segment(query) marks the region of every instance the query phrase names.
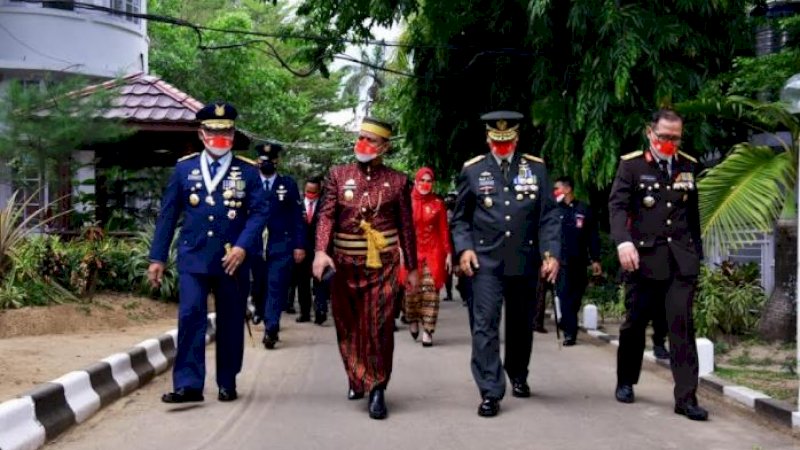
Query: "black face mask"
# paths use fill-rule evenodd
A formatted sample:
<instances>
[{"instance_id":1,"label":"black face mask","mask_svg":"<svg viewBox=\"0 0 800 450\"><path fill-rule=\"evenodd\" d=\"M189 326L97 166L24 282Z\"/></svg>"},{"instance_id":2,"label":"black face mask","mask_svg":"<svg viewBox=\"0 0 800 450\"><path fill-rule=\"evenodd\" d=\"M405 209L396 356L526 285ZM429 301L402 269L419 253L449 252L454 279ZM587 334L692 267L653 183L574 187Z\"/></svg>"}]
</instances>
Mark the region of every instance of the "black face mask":
<instances>
[{"instance_id":1,"label":"black face mask","mask_svg":"<svg viewBox=\"0 0 800 450\"><path fill-rule=\"evenodd\" d=\"M269 160L264 160L266 161L262 161L260 166L260 170L265 176L269 176L273 175L276 171L276 167L274 162Z\"/></svg>"}]
</instances>

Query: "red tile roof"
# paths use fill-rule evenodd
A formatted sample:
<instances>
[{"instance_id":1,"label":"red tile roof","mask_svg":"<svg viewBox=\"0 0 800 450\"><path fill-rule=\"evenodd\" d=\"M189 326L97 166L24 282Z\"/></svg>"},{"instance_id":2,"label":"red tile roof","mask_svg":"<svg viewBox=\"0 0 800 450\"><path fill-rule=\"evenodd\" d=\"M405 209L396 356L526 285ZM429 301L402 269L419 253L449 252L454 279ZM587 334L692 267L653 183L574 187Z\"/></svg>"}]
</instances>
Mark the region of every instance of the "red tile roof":
<instances>
[{"instance_id":1,"label":"red tile roof","mask_svg":"<svg viewBox=\"0 0 800 450\"><path fill-rule=\"evenodd\" d=\"M112 102L113 106L101 114L102 117L112 119L122 119L127 121L153 123L186 123L195 122L195 113L203 107L202 103L158 77L141 73L137 73L120 79L89 86L71 94L78 96L88 95L99 90L117 90L119 94Z\"/></svg>"}]
</instances>

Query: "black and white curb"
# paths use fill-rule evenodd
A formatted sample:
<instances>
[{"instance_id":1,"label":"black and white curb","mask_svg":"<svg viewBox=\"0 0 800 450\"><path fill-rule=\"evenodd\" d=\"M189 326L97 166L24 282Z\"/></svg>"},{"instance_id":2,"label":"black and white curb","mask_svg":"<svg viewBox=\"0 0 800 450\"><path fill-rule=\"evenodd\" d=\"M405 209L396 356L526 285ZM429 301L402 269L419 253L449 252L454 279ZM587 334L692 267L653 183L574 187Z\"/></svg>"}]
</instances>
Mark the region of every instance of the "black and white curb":
<instances>
[{"instance_id":1,"label":"black and white curb","mask_svg":"<svg viewBox=\"0 0 800 450\"><path fill-rule=\"evenodd\" d=\"M74 425L85 421L102 408L144 385L171 367L175 357L177 342L177 328L158 337L142 341L126 352L113 354L82 370L70 372L56 379L42 384L12 400L0 403L0 450L33 450L39 448ZM211 312L208 316L208 327L206 335L206 345L214 340L216 329L216 314Z\"/></svg>"},{"instance_id":2,"label":"black and white curb","mask_svg":"<svg viewBox=\"0 0 800 450\"><path fill-rule=\"evenodd\" d=\"M776 400L763 393L744 386L738 386L713 375L714 362L713 357L713 344L705 338L698 338L698 352L700 371L699 383L709 391L743 405L755 414L768 420L772 423L800 432L800 412L787 402ZM583 314L586 319L580 328L590 336L612 345L619 346L618 337L597 330L596 309L592 310L595 305L585 305ZM660 366L670 370L669 361L655 358L652 351L645 351L644 359L656 363Z\"/></svg>"}]
</instances>

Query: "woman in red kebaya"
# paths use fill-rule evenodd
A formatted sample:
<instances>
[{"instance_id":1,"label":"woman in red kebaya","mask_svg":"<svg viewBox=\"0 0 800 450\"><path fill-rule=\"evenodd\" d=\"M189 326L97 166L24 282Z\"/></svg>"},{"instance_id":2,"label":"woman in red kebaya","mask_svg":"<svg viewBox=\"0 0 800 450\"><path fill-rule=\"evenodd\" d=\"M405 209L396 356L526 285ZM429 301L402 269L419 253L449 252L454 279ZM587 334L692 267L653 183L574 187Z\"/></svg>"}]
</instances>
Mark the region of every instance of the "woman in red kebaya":
<instances>
[{"instance_id":1,"label":"woman in red kebaya","mask_svg":"<svg viewBox=\"0 0 800 450\"><path fill-rule=\"evenodd\" d=\"M405 311L412 337L416 340L420 330L420 321L422 326L422 344L427 347L431 346L439 309L439 293L451 271L451 248L446 206L443 200L433 193L434 174L430 168L424 167L416 173L412 199L413 223L416 237L418 265L421 275L417 290L407 293Z\"/></svg>"}]
</instances>

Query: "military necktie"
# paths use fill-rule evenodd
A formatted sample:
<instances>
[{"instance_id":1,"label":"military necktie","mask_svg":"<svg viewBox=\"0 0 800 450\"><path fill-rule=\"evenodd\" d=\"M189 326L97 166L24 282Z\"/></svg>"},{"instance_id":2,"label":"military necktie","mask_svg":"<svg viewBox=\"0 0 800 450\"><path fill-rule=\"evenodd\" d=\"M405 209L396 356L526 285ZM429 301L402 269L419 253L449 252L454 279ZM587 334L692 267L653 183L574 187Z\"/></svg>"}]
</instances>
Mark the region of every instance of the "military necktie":
<instances>
[{"instance_id":1,"label":"military necktie","mask_svg":"<svg viewBox=\"0 0 800 450\"><path fill-rule=\"evenodd\" d=\"M667 160L660 160L659 162L660 168L665 177L669 178L670 177L669 164Z\"/></svg>"},{"instance_id":2,"label":"military necktie","mask_svg":"<svg viewBox=\"0 0 800 450\"><path fill-rule=\"evenodd\" d=\"M219 161L214 160L210 166L210 174L212 179L214 178L220 165Z\"/></svg>"},{"instance_id":3,"label":"military necktie","mask_svg":"<svg viewBox=\"0 0 800 450\"><path fill-rule=\"evenodd\" d=\"M501 161L501 170L503 177L505 181L508 181L508 174L509 164L508 160L504 159L502 160Z\"/></svg>"}]
</instances>

